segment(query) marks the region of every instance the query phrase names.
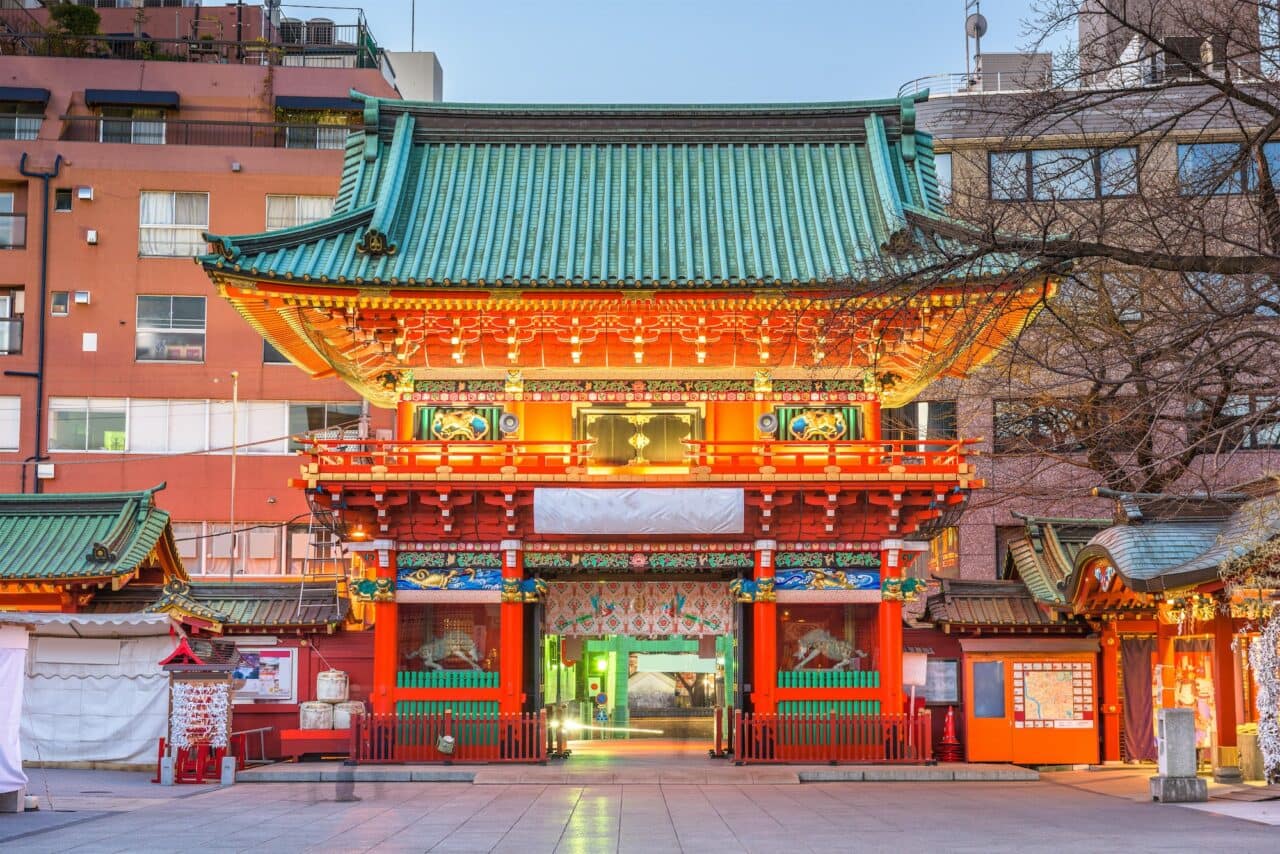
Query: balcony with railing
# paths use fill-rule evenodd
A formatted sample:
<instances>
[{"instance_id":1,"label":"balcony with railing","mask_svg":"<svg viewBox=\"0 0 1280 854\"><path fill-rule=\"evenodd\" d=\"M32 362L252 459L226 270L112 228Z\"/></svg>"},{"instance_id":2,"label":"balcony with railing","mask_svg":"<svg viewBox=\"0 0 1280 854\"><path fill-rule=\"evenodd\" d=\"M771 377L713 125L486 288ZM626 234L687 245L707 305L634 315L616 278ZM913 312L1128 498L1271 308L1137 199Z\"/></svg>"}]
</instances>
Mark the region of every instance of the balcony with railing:
<instances>
[{"instance_id":1,"label":"balcony with railing","mask_svg":"<svg viewBox=\"0 0 1280 854\"><path fill-rule=\"evenodd\" d=\"M26 247L26 232L27 218L26 214L14 213L0 213L0 250L7 249L21 249Z\"/></svg>"},{"instance_id":2,"label":"balcony with railing","mask_svg":"<svg viewBox=\"0 0 1280 854\"><path fill-rule=\"evenodd\" d=\"M270 38L228 39L207 35L194 37L164 38L115 33L83 36L50 31L16 31L0 28L0 55L145 61L194 62L322 68L380 68L381 50L364 24L345 25L329 23L324 38L292 39L292 33L284 30Z\"/></svg>"},{"instance_id":3,"label":"balcony with railing","mask_svg":"<svg viewBox=\"0 0 1280 854\"><path fill-rule=\"evenodd\" d=\"M303 480L310 486L320 482L504 481L541 483L570 482L582 483L651 482L702 484L714 482L792 481L949 482L973 479L973 465L966 460L965 448L978 440L805 442L777 440L743 441L685 441L685 462L678 466L597 466L593 461L593 440L554 441L432 441L312 440L304 442Z\"/></svg>"},{"instance_id":4,"label":"balcony with railing","mask_svg":"<svg viewBox=\"0 0 1280 854\"><path fill-rule=\"evenodd\" d=\"M349 128L343 125L326 125L310 123L280 123L203 120L136 120L97 116L65 116L60 117L63 127L61 139L71 141L139 144L340 150L344 148Z\"/></svg>"}]
</instances>

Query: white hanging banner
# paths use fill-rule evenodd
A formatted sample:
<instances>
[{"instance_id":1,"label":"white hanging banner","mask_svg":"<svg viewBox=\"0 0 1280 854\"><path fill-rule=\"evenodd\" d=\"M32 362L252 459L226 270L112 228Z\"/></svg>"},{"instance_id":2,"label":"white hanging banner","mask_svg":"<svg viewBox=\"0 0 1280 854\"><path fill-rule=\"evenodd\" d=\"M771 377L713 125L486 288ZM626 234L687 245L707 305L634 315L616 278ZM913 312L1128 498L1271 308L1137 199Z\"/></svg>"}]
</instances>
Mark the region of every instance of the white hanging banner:
<instances>
[{"instance_id":1,"label":"white hanging banner","mask_svg":"<svg viewBox=\"0 0 1280 854\"><path fill-rule=\"evenodd\" d=\"M614 535L730 535L743 533L745 511L744 490L735 488L640 488L618 489L566 488L535 488L534 493L534 529L539 534Z\"/></svg>"},{"instance_id":2,"label":"white hanging banner","mask_svg":"<svg viewBox=\"0 0 1280 854\"><path fill-rule=\"evenodd\" d=\"M20 740L20 728L27 649L27 627L0 626L0 793L7 793L25 788L28 781L23 769Z\"/></svg>"}]
</instances>

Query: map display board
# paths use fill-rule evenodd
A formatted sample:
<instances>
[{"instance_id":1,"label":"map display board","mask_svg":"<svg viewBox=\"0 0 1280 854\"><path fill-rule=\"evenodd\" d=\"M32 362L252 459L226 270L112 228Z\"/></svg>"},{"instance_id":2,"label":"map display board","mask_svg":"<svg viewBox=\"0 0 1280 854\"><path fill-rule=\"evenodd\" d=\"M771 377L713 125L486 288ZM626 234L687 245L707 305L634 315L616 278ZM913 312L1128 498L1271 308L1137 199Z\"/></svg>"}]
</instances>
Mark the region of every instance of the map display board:
<instances>
[{"instance_id":1,"label":"map display board","mask_svg":"<svg viewBox=\"0 0 1280 854\"><path fill-rule=\"evenodd\" d=\"M1093 664L1083 661L1034 661L1013 663L1013 702L1016 728L1091 728L1094 717Z\"/></svg>"}]
</instances>

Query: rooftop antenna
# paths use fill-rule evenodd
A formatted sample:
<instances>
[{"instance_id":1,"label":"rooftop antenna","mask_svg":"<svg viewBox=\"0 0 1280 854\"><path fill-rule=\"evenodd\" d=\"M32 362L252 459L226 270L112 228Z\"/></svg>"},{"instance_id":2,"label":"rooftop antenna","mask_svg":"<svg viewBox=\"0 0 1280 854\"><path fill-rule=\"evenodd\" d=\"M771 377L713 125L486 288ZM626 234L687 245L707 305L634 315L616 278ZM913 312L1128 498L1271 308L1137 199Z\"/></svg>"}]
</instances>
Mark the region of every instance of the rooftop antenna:
<instances>
[{"instance_id":1,"label":"rooftop antenna","mask_svg":"<svg viewBox=\"0 0 1280 854\"><path fill-rule=\"evenodd\" d=\"M980 13L980 0L965 0L966 19L965 24L966 46L966 77L970 83L974 82L974 72L981 55L981 38L986 34L988 27L987 19ZM972 50L969 48L972 41Z\"/></svg>"}]
</instances>

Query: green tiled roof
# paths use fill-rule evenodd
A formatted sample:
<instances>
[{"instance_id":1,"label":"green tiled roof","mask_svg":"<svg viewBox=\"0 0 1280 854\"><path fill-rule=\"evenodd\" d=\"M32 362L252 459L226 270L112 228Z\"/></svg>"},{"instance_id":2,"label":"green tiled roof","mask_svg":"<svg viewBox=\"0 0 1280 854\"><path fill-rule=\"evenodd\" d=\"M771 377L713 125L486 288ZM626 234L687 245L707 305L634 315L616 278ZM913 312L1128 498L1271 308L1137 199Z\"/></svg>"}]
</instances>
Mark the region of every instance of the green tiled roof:
<instances>
[{"instance_id":1,"label":"green tiled roof","mask_svg":"<svg viewBox=\"0 0 1280 854\"><path fill-rule=\"evenodd\" d=\"M0 581L64 580L123 576L135 572L162 540L177 568L181 570L169 525L169 514L156 507L154 495L164 484L155 488L138 492L74 494L0 494Z\"/></svg>"},{"instance_id":2,"label":"green tiled roof","mask_svg":"<svg viewBox=\"0 0 1280 854\"><path fill-rule=\"evenodd\" d=\"M677 287L846 283L910 272L940 259L913 220L941 217L931 137L914 129L914 100L747 106L538 106L431 104L367 98L364 131L350 136L335 215L324 221L263 235L209 236L219 253L199 259L207 269L308 282L394 285ZM980 259L963 275L1003 270L999 259Z\"/></svg>"},{"instance_id":3,"label":"green tiled roof","mask_svg":"<svg viewBox=\"0 0 1280 854\"><path fill-rule=\"evenodd\" d=\"M1159 521L1110 527L1096 535L1079 554L1076 561L1077 574L1089 560L1103 558L1115 569L1130 590L1150 592L1174 589L1212 582L1218 578L1221 564L1231 559L1249 554L1280 535L1280 497L1269 496L1243 502L1226 518Z\"/></svg>"},{"instance_id":4,"label":"green tiled roof","mask_svg":"<svg viewBox=\"0 0 1280 854\"><path fill-rule=\"evenodd\" d=\"M1004 575L1009 578L1015 572L1038 601L1059 607L1067 604L1067 596L1060 584L1071 574L1076 556L1092 537L1110 525L1110 520L1096 519L1060 519L1024 517L1024 533L1010 542L1005 557Z\"/></svg>"},{"instance_id":5,"label":"green tiled roof","mask_svg":"<svg viewBox=\"0 0 1280 854\"><path fill-rule=\"evenodd\" d=\"M335 582L308 582L304 587L296 583L173 581L163 587L133 584L119 591L96 595L87 610L94 613L162 612L174 610L216 623L226 630L276 627L281 628L335 628L342 623L350 609L350 599L337 595Z\"/></svg>"}]
</instances>

